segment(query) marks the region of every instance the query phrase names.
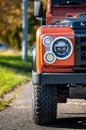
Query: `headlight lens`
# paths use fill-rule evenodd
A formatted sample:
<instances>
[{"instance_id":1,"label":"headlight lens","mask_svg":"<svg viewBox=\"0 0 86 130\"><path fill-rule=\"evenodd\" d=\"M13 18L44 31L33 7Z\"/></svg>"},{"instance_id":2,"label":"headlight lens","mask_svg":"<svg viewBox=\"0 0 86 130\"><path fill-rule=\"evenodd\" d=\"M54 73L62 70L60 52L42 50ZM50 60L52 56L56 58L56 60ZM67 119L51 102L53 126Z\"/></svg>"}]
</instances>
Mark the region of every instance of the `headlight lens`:
<instances>
[{"instance_id":1,"label":"headlight lens","mask_svg":"<svg viewBox=\"0 0 86 130\"><path fill-rule=\"evenodd\" d=\"M71 42L68 38L64 37L59 37L55 39L53 43L53 51L57 58L60 59L66 59L71 55L73 50L73 46Z\"/></svg>"},{"instance_id":2,"label":"headlight lens","mask_svg":"<svg viewBox=\"0 0 86 130\"><path fill-rule=\"evenodd\" d=\"M52 44L53 39L49 36L45 36L43 39L43 44L46 46L48 46Z\"/></svg>"},{"instance_id":3,"label":"headlight lens","mask_svg":"<svg viewBox=\"0 0 86 130\"><path fill-rule=\"evenodd\" d=\"M55 59L55 55L53 53L49 52L47 52L46 54L45 52L44 58L45 62L49 64L54 63L56 58Z\"/></svg>"}]
</instances>

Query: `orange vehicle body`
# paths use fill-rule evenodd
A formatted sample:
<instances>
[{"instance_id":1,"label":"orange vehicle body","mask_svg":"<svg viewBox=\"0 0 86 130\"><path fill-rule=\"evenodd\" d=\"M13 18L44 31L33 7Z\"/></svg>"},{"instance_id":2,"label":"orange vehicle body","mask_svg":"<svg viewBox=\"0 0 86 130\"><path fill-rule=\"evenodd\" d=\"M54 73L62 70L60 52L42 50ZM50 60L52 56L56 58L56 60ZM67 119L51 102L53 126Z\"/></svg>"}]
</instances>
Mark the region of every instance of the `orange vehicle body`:
<instances>
[{"instance_id":1,"label":"orange vehicle body","mask_svg":"<svg viewBox=\"0 0 86 130\"><path fill-rule=\"evenodd\" d=\"M59 28L55 28L51 27L49 28L43 27L45 28L41 27L40 27L37 32L36 37L36 45L37 43L36 47L37 45L36 56L36 66L37 72L73 72L73 69L72 69L74 65L74 51L72 54L68 59L62 60L57 59L53 64L49 64L44 61L44 55L46 51L46 47L44 46L42 42L42 38L47 35L51 36L53 39L60 36L68 37L72 43L74 47L75 42L74 39L74 33L72 29L68 27L62 28L64 27Z\"/></svg>"},{"instance_id":2,"label":"orange vehicle body","mask_svg":"<svg viewBox=\"0 0 86 130\"><path fill-rule=\"evenodd\" d=\"M45 20L43 17L42 2L36 0L34 3L34 16L39 20L40 20L41 25L38 29L36 33L36 42L33 46L31 51L32 61L32 88L33 110L33 117L36 124L43 125L53 122L57 119L57 109L58 103L66 103L68 98L75 99L86 99L86 0L48 0L47 5L46 16Z\"/></svg>"},{"instance_id":3,"label":"orange vehicle body","mask_svg":"<svg viewBox=\"0 0 86 130\"><path fill-rule=\"evenodd\" d=\"M54 5L53 7L49 1L48 4L46 14L46 24L48 25L52 23L50 22L52 22L56 19L58 19L68 17L74 17L78 14L85 12L86 12L86 5L77 5L79 6L75 5L70 5L72 6L66 5L62 6L60 5L55 7Z\"/></svg>"},{"instance_id":4,"label":"orange vehicle body","mask_svg":"<svg viewBox=\"0 0 86 130\"><path fill-rule=\"evenodd\" d=\"M68 59L62 60L57 59L53 64L49 64L45 63L44 58L45 57L43 57L46 50L46 47L42 44L42 40L43 36L46 36L47 35L52 37L53 39L57 37L61 36L69 38L73 45L74 48L75 40L74 33L73 29L72 29L69 27L54 27L50 26L50 27L47 25L51 25L53 21L54 21L61 18L70 17L68 16L73 17L83 12L83 10L86 11L86 6L84 5L83 7L82 5L78 6L74 5L68 6L69 5L61 6L55 6L57 7L52 6L50 2L48 1L46 16L46 26L44 27L40 27L37 32L36 37L36 48L37 46L36 51L36 68L37 72L48 72L46 73L50 72L54 73L55 72L73 72L74 60L74 51L72 54Z\"/></svg>"}]
</instances>

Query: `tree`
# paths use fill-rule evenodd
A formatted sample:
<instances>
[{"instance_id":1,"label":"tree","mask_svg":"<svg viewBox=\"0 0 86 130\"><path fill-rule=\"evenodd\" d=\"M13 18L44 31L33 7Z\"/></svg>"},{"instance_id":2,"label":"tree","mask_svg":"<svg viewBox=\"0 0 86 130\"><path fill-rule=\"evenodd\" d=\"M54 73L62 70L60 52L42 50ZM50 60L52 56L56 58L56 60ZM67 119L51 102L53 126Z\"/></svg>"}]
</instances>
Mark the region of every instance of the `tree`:
<instances>
[{"instance_id":1,"label":"tree","mask_svg":"<svg viewBox=\"0 0 86 130\"><path fill-rule=\"evenodd\" d=\"M22 0L10 0L12 1L8 0L0 0L0 33L1 35L0 40L2 40L8 42L8 44L12 45L10 46L20 47L20 44L22 36L21 33L22 35L21 23L22 25L22 5L21 7L22 3Z\"/></svg>"}]
</instances>

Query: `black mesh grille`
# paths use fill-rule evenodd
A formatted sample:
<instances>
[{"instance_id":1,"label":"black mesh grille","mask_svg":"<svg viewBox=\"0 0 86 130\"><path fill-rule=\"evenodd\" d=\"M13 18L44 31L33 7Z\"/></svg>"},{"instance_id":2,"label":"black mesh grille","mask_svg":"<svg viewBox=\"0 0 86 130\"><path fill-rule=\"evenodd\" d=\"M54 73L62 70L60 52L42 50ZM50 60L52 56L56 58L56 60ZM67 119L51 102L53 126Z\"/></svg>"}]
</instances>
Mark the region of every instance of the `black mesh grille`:
<instances>
[{"instance_id":1,"label":"black mesh grille","mask_svg":"<svg viewBox=\"0 0 86 130\"><path fill-rule=\"evenodd\" d=\"M80 38L81 47L80 52L81 50L81 64L85 63L86 65L86 37L84 36Z\"/></svg>"},{"instance_id":2,"label":"black mesh grille","mask_svg":"<svg viewBox=\"0 0 86 130\"><path fill-rule=\"evenodd\" d=\"M86 72L86 29L79 29L75 30L75 67L74 68L75 70L84 71Z\"/></svg>"}]
</instances>

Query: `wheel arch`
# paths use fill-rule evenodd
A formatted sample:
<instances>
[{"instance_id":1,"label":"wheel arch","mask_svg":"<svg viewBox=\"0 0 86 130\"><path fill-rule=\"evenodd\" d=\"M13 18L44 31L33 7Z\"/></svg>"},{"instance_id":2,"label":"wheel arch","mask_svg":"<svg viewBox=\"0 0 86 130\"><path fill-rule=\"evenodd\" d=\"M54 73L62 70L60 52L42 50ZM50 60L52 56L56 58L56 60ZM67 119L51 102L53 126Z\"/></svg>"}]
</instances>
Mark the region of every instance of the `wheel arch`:
<instances>
[{"instance_id":1,"label":"wheel arch","mask_svg":"<svg viewBox=\"0 0 86 130\"><path fill-rule=\"evenodd\" d=\"M33 47L32 45L31 53L31 57L32 61L31 59L32 63L32 70L36 72L36 44L34 43Z\"/></svg>"}]
</instances>

